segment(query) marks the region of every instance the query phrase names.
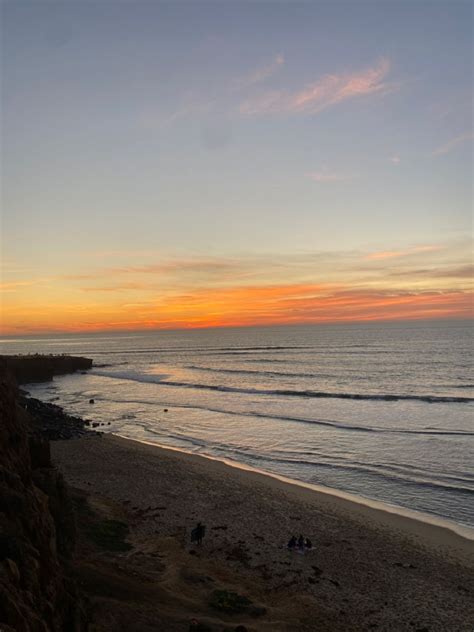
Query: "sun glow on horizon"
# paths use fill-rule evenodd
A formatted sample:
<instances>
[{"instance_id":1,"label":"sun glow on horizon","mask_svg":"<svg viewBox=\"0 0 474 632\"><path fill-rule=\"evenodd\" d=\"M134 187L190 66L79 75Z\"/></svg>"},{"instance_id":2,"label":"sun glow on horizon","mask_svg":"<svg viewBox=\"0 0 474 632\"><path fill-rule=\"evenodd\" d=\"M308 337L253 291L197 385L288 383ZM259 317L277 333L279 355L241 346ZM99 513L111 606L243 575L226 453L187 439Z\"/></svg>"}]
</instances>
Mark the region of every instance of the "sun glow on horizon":
<instances>
[{"instance_id":1,"label":"sun glow on horizon","mask_svg":"<svg viewBox=\"0 0 474 632\"><path fill-rule=\"evenodd\" d=\"M37 333L140 330L300 324L460 318L471 318L474 314L471 287L472 270L452 257L452 252L459 252L459 245L454 248L415 247L404 253L397 252L396 268L389 257L339 255L337 267L331 254L276 260L212 260L178 261L96 270L88 274L71 274L5 283L2 310L2 335ZM325 282L298 282L298 278L325 278ZM286 283L271 281L274 277L286 278ZM433 257L437 257L437 267L433 268ZM402 256L407 260L404 265L398 261ZM440 250L446 259L441 263ZM317 260L318 272L313 271Z\"/></svg>"}]
</instances>

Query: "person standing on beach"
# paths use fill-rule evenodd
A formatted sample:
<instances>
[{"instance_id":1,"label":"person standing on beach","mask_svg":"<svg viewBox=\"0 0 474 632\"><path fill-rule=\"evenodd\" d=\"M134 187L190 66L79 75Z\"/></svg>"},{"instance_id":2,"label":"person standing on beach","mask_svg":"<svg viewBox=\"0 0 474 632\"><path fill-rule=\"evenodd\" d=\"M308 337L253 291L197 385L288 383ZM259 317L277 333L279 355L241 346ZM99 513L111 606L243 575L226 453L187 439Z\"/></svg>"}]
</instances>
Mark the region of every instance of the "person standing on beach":
<instances>
[{"instance_id":1,"label":"person standing on beach","mask_svg":"<svg viewBox=\"0 0 474 632\"><path fill-rule=\"evenodd\" d=\"M200 522L198 522L197 526L192 530L191 535L191 542L195 542L199 545L203 544L202 543L202 540L205 534L205 526Z\"/></svg>"}]
</instances>

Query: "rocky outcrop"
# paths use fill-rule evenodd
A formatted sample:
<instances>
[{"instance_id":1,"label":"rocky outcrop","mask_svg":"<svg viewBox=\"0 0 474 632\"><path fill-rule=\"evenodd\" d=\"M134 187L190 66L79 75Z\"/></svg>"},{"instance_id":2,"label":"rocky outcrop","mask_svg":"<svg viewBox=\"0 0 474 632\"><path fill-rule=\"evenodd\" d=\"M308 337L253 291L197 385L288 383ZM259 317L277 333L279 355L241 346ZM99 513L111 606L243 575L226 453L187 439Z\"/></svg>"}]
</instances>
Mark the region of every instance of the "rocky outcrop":
<instances>
[{"instance_id":1,"label":"rocky outcrop","mask_svg":"<svg viewBox=\"0 0 474 632\"><path fill-rule=\"evenodd\" d=\"M92 360L87 358L72 356L61 355L57 356L51 355L38 355L8 356L0 356L0 363L8 369L13 375L19 384L48 381L52 380L55 375L59 375L87 370L92 367Z\"/></svg>"},{"instance_id":2,"label":"rocky outcrop","mask_svg":"<svg viewBox=\"0 0 474 632\"><path fill-rule=\"evenodd\" d=\"M48 442L34 431L30 416L18 402L18 393L12 377L0 365L0 629L4 632L81 632L87 629L85 613L71 570L71 561L74 549L75 530L73 513L66 486L60 473L51 463Z\"/></svg>"},{"instance_id":3,"label":"rocky outcrop","mask_svg":"<svg viewBox=\"0 0 474 632\"><path fill-rule=\"evenodd\" d=\"M32 429L39 435L45 439L52 440L71 439L80 437L91 433L85 427L89 424L81 418L67 414L61 407L51 403L43 402L34 398L21 395L19 399L20 405L28 412L31 417L32 423Z\"/></svg>"}]
</instances>

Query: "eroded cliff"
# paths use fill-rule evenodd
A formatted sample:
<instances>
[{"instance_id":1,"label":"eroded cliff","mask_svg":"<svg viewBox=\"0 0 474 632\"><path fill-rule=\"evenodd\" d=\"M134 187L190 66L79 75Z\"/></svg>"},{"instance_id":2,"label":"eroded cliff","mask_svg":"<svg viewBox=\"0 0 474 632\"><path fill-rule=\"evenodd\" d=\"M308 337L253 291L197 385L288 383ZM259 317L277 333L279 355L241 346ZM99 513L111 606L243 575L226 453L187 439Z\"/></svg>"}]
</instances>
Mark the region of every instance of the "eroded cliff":
<instances>
[{"instance_id":1,"label":"eroded cliff","mask_svg":"<svg viewBox=\"0 0 474 632\"><path fill-rule=\"evenodd\" d=\"M4 632L57 632L62 631L81 632L87 629L85 610L71 571L71 562L75 539L74 518L65 483L60 473L51 463L48 442L35 431L29 415L19 404L18 391L13 379L4 366L0 366L0 629Z\"/></svg>"}]
</instances>

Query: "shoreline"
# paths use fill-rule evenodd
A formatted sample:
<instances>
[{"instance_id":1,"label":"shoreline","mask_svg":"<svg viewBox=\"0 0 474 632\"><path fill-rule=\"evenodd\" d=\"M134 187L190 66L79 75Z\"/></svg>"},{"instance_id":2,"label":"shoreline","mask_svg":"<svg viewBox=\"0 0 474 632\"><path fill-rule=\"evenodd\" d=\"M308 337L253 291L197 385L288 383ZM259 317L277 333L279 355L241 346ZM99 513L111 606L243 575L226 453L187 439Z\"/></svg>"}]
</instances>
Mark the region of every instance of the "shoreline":
<instances>
[{"instance_id":1,"label":"shoreline","mask_svg":"<svg viewBox=\"0 0 474 632\"><path fill-rule=\"evenodd\" d=\"M84 438L53 441L51 447L53 463L59 467L73 494L82 494L89 510L101 513L102 519L120 521L128 531L129 551L113 554L92 552L88 543L83 550L83 569L90 586L89 596L106 617L114 610L117 617L137 617L137 610L123 601L124 585L140 598L139 612L156 626L157 616L168 618L160 629L180 632L187 628L186 619L195 618L213 632L234 630L239 623L250 632L365 632L373 628L381 632L447 632L471 632L474 618L474 542L444 527L428 524L246 468L232 466L218 460L110 434L90 435ZM231 615L216 610L212 604L213 594L243 594L254 605L250 610ZM299 534L313 542L312 548L301 553L287 550L288 539ZM201 546L191 543L191 532L199 521L207 528ZM117 598L104 600L103 585L116 586ZM109 623L107 629L120 629Z\"/></svg>"},{"instance_id":2,"label":"shoreline","mask_svg":"<svg viewBox=\"0 0 474 632\"><path fill-rule=\"evenodd\" d=\"M341 491L292 479L237 462L206 455L191 453L179 448L157 444L112 433L108 433L102 437L108 441L132 443L145 449L168 455L178 453L185 461L206 463L208 467L214 468L216 472L232 472L238 476L266 484L276 490L281 489L305 501L312 501L332 511L348 515L361 521L369 520L373 525L391 530L395 529L423 544L429 543L435 547L443 549L463 561L468 560L474 569L474 529L419 512L354 495Z\"/></svg>"}]
</instances>

